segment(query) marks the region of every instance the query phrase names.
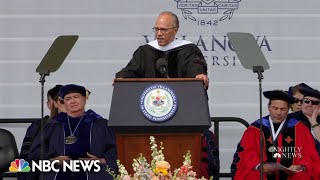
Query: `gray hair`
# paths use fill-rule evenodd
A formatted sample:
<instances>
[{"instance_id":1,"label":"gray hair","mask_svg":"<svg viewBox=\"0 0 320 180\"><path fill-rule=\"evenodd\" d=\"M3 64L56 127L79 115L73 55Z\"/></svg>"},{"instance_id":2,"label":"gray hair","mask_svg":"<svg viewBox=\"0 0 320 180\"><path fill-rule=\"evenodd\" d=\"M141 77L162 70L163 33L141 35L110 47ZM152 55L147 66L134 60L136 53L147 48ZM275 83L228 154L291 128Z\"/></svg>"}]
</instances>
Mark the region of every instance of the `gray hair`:
<instances>
[{"instance_id":1,"label":"gray hair","mask_svg":"<svg viewBox=\"0 0 320 180\"><path fill-rule=\"evenodd\" d=\"M162 12L158 15L166 14L172 16L174 24L174 27L179 28L179 20L177 16L177 15L172 12L168 11L163 11L165 12Z\"/></svg>"}]
</instances>

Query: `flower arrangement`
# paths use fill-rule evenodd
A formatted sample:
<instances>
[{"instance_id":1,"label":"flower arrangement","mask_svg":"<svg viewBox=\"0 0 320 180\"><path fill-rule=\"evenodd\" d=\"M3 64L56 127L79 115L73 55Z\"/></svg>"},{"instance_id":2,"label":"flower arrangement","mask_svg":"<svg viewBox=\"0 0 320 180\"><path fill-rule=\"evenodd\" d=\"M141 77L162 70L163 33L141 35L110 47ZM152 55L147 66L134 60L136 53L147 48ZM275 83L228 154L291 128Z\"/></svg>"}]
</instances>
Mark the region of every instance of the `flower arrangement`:
<instances>
[{"instance_id":1,"label":"flower arrangement","mask_svg":"<svg viewBox=\"0 0 320 180\"><path fill-rule=\"evenodd\" d=\"M163 152L164 148L162 142L160 142L159 149L154 137L150 135L151 155L152 159L149 165L146 159L142 154L137 158L133 160L133 165L134 175L129 175L126 169L118 159L117 163L120 173L116 174L107 167L107 172L112 175L115 180L174 180L198 180L196 177L197 173L192 170L191 161L191 155L189 150L184 157L183 165L180 168L176 169L172 173L169 162L165 161L165 158ZM201 180L206 180L202 176Z\"/></svg>"}]
</instances>

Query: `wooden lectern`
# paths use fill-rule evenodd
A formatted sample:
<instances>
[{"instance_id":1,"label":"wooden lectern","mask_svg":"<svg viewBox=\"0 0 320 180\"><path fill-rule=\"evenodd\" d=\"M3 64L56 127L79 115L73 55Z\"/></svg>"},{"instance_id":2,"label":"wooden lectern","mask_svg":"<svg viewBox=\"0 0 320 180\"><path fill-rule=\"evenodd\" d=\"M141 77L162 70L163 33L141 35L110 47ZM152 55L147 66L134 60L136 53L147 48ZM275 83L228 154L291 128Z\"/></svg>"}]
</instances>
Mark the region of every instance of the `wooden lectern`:
<instances>
[{"instance_id":1,"label":"wooden lectern","mask_svg":"<svg viewBox=\"0 0 320 180\"><path fill-rule=\"evenodd\" d=\"M202 132L211 126L208 104L208 100L206 92L203 86L202 80L193 78L129 78L125 79L115 79L109 121L109 125L115 129L116 133L117 149L118 157L130 174L133 174L132 165L134 158L138 158L141 152L147 159L149 163L151 159L150 141L149 136L155 136L157 143L163 142L165 159L170 163L172 171L182 165L183 161L183 157L189 149L191 151L193 170L199 175L200 171L200 167L202 144ZM160 117L146 113L147 108L144 108L145 102L151 103L148 101L144 101L157 97L151 92L156 92L159 87L163 88L166 92L170 92L176 99L169 101L175 103L175 111L168 113L168 116ZM161 96L165 99L171 99L166 96ZM158 104L159 108L161 105L161 99ZM151 114L153 113L151 108Z\"/></svg>"}]
</instances>

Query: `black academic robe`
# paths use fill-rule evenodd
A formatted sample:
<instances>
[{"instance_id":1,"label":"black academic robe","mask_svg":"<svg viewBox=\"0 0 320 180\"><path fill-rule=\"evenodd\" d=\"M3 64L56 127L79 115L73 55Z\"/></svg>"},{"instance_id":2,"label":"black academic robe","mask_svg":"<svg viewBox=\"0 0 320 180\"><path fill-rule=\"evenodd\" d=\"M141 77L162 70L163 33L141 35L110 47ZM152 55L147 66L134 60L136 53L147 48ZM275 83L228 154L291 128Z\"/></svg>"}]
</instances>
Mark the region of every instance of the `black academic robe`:
<instances>
[{"instance_id":1,"label":"black academic robe","mask_svg":"<svg viewBox=\"0 0 320 180\"><path fill-rule=\"evenodd\" d=\"M99 158L104 158L108 164L100 164L100 172L86 172L74 173L70 172L66 173L62 172L62 167L59 172L43 173L44 179L49 180L57 180L72 179L83 180L81 179L91 180L114 179L106 171L106 165L115 172L117 172L117 166L116 162L117 158L115 138L114 132L107 126L108 121L91 110L88 110L84 115L74 135L77 137L77 143L70 145L65 145L65 138L70 135L70 131L66 113L60 113L56 116L45 126L44 133L44 140L45 144L44 149L44 159L55 158L59 156L68 156L74 160L80 158L86 158L86 151ZM31 148L31 152L28 159L31 159L36 161L40 159L40 147L41 143L40 136L37 136L34 141ZM69 117L72 129L73 131L80 119L76 120ZM71 122L73 120L77 122Z\"/></svg>"},{"instance_id":2,"label":"black academic robe","mask_svg":"<svg viewBox=\"0 0 320 180\"><path fill-rule=\"evenodd\" d=\"M207 66L203 55L200 49L194 44L190 43L187 41L176 40L174 41L166 47L157 46L156 41L153 41L145 45L141 46L135 51L131 60L128 65L116 74L116 78L161 78L165 77L156 69L156 61L160 58L165 58L168 62L168 76L171 78L193 78L199 74L207 74Z\"/></svg>"},{"instance_id":3,"label":"black academic robe","mask_svg":"<svg viewBox=\"0 0 320 180\"><path fill-rule=\"evenodd\" d=\"M31 159L28 159L29 153L30 153L30 149L34 139L41 131L41 120L34 122L27 128L27 130L25 136L23 140L21 149L19 157L19 159L23 159L27 161L27 162L31 162ZM29 173L24 172L22 173L17 173L17 180L37 180L39 175L36 171L36 173L28 172ZM50 119L50 117L49 116L45 116L43 119L44 123L44 127Z\"/></svg>"},{"instance_id":4,"label":"black academic robe","mask_svg":"<svg viewBox=\"0 0 320 180\"><path fill-rule=\"evenodd\" d=\"M270 130L269 116L267 116L262 119L264 144L263 157L264 162L277 162L286 167L290 167L292 165L302 165L306 167L306 171L296 173L289 176L285 173L281 171L276 174L264 176L265 178L282 180L282 179L299 180L303 177L307 179L311 179L311 177L318 177L319 173L314 170L314 163L320 163L315 147L309 145L315 143L310 132L307 127L297 120L288 117L283 127L283 128L275 142L273 142ZM259 170L256 169L257 165L260 164L260 125L260 120L257 120L248 127L238 145L231 168L231 170L234 175L234 180L255 179L259 179L260 175ZM273 153L268 150L272 146L281 148L290 147L302 148L301 154L290 158L278 157L275 158Z\"/></svg>"},{"instance_id":5,"label":"black academic robe","mask_svg":"<svg viewBox=\"0 0 320 180\"><path fill-rule=\"evenodd\" d=\"M307 116L306 116L301 112L303 111L299 111L297 112L291 113L287 116L289 116L298 120L302 122L307 126L310 131L311 131L311 124L308 119ZM320 143L319 141L315 139L316 148L318 152L318 153L320 157ZM319 123L320 125L320 116L318 116L317 119L317 123Z\"/></svg>"},{"instance_id":6,"label":"black academic robe","mask_svg":"<svg viewBox=\"0 0 320 180\"><path fill-rule=\"evenodd\" d=\"M289 116L294 118L300 121L302 121L311 131L311 124L308 119L302 112L303 111L296 111L298 112L291 113L287 116ZM317 121L320 125L320 116L317 117Z\"/></svg>"}]
</instances>

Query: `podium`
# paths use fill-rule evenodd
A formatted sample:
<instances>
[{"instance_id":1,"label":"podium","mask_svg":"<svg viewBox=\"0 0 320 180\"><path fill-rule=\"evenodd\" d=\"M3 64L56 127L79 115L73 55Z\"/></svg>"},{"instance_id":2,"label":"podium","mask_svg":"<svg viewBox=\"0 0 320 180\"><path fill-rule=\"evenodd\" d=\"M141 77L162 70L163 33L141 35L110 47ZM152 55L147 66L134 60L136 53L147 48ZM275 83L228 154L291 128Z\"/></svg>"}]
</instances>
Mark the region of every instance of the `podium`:
<instances>
[{"instance_id":1,"label":"podium","mask_svg":"<svg viewBox=\"0 0 320 180\"><path fill-rule=\"evenodd\" d=\"M208 104L208 98L201 79L189 78L127 78L125 79L115 79L109 121L109 126L112 126L116 133L117 151L118 157L130 174L133 174L132 165L134 158L138 158L141 152L147 159L149 163L151 159L150 140L150 136L154 136L158 145L163 141L165 160L170 163L172 171L182 165L184 159L183 157L190 149L193 169L199 176L200 168L202 145L202 132L211 126Z\"/></svg>"}]
</instances>

